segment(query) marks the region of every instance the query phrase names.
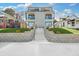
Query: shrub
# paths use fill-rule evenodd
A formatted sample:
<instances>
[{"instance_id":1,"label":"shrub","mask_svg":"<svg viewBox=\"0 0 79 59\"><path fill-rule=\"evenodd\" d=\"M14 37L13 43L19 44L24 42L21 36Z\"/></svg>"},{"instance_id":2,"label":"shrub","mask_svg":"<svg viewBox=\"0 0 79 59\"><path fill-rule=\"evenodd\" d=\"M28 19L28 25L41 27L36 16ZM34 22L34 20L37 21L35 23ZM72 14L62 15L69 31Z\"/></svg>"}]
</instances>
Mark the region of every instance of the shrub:
<instances>
[{"instance_id":1,"label":"shrub","mask_svg":"<svg viewBox=\"0 0 79 59\"><path fill-rule=\"evenodd\" d=\"M6 28L2 30L0 30L0 33L17 33L21 32L30 31L32 29L26 28Z\"/></svg>"},{"instance_id":2,"label":"shrub","mask_svg":"<svg viewBox=\"0 0 79 59\"><path fill-rule=\"evenodd\" d=\"M20 30L16 30L17 33L22 31L20 31Z\"/></svg>"}]
</instances>

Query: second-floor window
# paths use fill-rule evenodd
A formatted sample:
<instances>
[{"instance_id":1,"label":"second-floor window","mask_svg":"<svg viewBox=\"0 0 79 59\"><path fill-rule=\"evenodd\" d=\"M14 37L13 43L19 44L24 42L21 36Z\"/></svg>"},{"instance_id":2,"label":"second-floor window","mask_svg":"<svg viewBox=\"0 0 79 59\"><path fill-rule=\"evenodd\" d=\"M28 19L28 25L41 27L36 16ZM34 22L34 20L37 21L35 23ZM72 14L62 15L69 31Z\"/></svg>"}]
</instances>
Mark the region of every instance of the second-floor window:
<instances>
[{"instance_id":1,"label":"second-floor window","mask_svg":"<svg viewBox=\"0 0 79 59\"><path fill-rule=\"evenodd\" d=\"M52 26L52 22L45 22L45 23L47 27Z\"/></svg>"},{"instance_id":2,"label":"second-floor window","mask_svg":"<svg viewBox=\"0 0 79 59\"><path fill-rule=\"evenodd\" d=\"M35 15L33 14L29 14L28 17L28 19L35 19Z\"/></svg>"},{"instance_id":3,"label":"second-floor window","mask_svg":"<svg viewBox=\"0 0 79 59\"><path fill-rule=\"evenodd\" d=\"M52 19L52 14L46 14L45 17L45 19Z\"/></svg>"}]
</instances>

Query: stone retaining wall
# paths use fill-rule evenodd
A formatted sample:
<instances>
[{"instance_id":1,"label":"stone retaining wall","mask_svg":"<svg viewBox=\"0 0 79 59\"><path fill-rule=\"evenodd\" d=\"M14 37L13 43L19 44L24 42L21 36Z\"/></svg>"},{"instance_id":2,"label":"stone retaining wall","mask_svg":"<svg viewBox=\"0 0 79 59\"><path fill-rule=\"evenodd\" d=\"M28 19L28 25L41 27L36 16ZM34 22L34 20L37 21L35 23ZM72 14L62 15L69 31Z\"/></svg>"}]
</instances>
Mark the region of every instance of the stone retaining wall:
<instances>
[{"instance_id":1,"label":"stone retaining wall","mask_svg":"<svg viewBox=\"0 0 79 59\"><path fill-rule=\"evenodd\" d=\"M0 33L0 42L25 42L32 41L34 37L34 30L30 30L32 31L27 31L23 33Z\"/></svg>"}]
</instances>

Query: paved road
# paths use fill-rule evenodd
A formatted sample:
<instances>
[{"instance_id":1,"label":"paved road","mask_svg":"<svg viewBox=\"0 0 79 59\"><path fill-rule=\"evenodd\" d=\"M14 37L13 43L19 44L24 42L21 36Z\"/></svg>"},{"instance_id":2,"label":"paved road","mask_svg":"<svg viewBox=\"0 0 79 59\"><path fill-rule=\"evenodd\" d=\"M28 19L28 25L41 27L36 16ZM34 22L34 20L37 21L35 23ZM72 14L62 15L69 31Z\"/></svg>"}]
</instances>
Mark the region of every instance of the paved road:
<instances>
[{"instance_id":1,"label":"paved road","mask_svg":"<svg viewBox=\"0 0 79 59\"><path fill-rule=\"evenodd\" d=\"M28 55L33 56L43 56L43 55L45 56L49 55L47 56L58 55L79 55L79 50L78 52L79 48L79 44L77 44L79 43L75 44L67 43L69 44L63 43L53 43L47 42L47 41L44 35L44 29L42 28L37 28L35 34L35 40L30 42L18 43L20 42L14 43L1 43L0 50L0 55L6 55L11 56L16 55L23 56L21 55L26 56L30 56Z\"/></svg>"}]
</instances>

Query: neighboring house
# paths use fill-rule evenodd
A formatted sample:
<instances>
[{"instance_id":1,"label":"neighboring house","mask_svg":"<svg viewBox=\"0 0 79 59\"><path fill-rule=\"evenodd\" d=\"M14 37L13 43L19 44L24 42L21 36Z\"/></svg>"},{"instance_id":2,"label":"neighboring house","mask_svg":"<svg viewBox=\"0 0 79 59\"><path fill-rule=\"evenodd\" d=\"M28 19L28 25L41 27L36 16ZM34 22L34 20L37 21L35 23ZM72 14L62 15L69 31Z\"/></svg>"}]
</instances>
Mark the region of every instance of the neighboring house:
<instances>
[{"instance_id":1,"label":"neighboring house","mask_svg":"<svg viewBox=\"0 0 79 59\"><path fill-rule=\"evenodd\" d=\"M61 27L74 27L76 25L76 21L77 19L74 15L73 17L67 16L69 17L61 18L60 17L61 23Z\"/></svg>"},{"instance_id":2,"label":"neighboring house","mask_svg":"<svg viewBox=\"0 0 79 59\"><path fill-rule=\"evenodd\" d=\"M76 23L74 27L75 28L79 28L79 19L76 19Z\"/></svg>"},{"instance_id":3,"label":"neighboring house","mask_svg":"<svg viewBox=\"0 0 79 59\"><path fill-rule=\"evenodd\" d=\"M5 15L0 15L0 28L6 28L6 22L5 21L6 17L3 16Z\"/></svg>"},{"instance_id":4,"label":"neighboring house","mask_svg":"<svg viewBox=\"0 0 79 59\"><path fill-rule=\"evenodd\" d=\"M19 14L19 16L20 28L27 28L27 24L26 17L26 12L24 11L20 12L18 12Z\"/></svg>"},{"instance_id":5,"label":"neighboring house","mask_svg":"<svg viewBox=\"0 0 79 59\"><path fill-rule=\"evenodd\" d=\"M0 12L0 28L5 28L9 27L12 28L14 27L14 24L15 18L11 16L10 15L5 13L1 11Z\"/></svg>"}]
</instances>

